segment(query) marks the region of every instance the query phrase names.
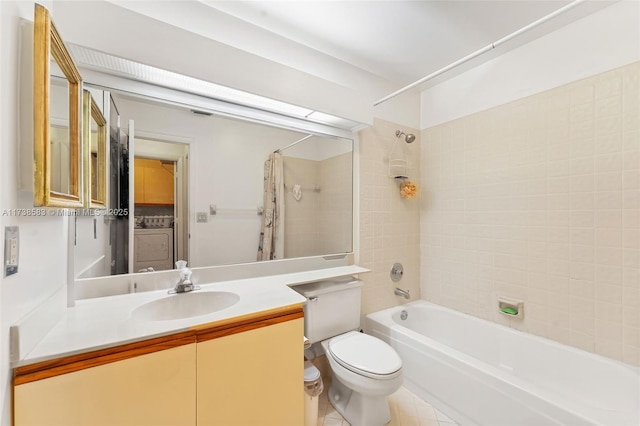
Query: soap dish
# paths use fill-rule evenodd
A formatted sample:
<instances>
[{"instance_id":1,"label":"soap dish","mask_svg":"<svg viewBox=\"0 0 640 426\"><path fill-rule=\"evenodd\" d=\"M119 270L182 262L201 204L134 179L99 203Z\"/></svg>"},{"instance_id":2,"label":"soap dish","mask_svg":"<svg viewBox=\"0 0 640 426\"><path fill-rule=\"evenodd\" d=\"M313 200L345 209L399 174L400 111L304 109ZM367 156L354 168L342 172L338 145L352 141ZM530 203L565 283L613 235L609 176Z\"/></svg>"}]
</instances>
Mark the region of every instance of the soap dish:
<instances>
[{"instance_id":1,"label":"soap dish","mask_svg":"<svg viewBox=\"0 0 640 426\"><path fill-rule=\"evenodd\" d=\"M511 318L523 319L524 315L524 304L522 300L513 299L504 297L498 297L498 308L500 313Z\"/></svg>"}]
</instances>

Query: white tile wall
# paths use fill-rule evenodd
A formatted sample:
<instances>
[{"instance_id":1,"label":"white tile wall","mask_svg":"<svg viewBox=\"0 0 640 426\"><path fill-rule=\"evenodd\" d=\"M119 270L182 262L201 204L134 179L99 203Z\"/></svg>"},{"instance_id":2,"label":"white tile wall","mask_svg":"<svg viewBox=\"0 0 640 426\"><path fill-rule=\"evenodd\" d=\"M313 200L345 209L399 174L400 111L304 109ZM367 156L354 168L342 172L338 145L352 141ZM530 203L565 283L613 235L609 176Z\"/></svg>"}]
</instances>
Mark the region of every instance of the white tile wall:
<instances>
[{"instance_id":1,"label":"white tile wall","mask_svg":"<svg viewBox=\"0 0 640 426\"><path fill-rule=\"evenodd\" d=\"M536 334L636 365L640 362L640 62L639 62L422 131L421 161L422 179L420 258L422 296L428 300L465 312ZM523 321L511 320L497 313L497 298L502 295L525 300L525 316Z\"/></svg>"},{"instance_id":2,"label":"white tile wall","mask_svg":"<svg viewBox=\"0 0 640 426\"><path fill-rule=\"evenodd\" d=\"M285 156L283 171L285 184L287 185L285 199L286 216L285 225L285 258L348 252L352 245L352 209L353 199L351 191L344 189L352 187L352 156L350 152L319 161L310 160ZM295 184L301 185L303 194L301 200L295 200L291 193ZM313 191L317 186L320 191Z\"/></svg>"},{"instance_id":3,"label":"white tile wall","mask_svg":"<svg viewBox=\"0 0 640 426\"><path fill-rule=\"evenodd\" d=\"M319 213L320 219L319 228L321 253L339 253L347 251L353 246L353 219L352 215L353 193L347 189L353 187L353 156L350 152L323 160L319 163L320 187L321 187Z\"/></svg>"},{"instance_id":4,"label":"white tile wall","mask_svg":"<svg viewBox=\"0 0 640 426\"><path fill-rule=\"evenodd\" d=\"M285 244L285 258L310 256L320 253L320 221L319 208L321 204L320 198L321 194L307 189L320 185L320 163L317 161L285 156L283 163L283 175L286 187L285 192ZM303 196L298 202L294 199L291 192L295 184L301 185L303 189Z\"/></svg>"},{"instance_id":5,"label":"white tile wall","mask_svg":"<svg viewBox=\"0 0 640 426\"><path fill-rule=\"evenodd\" d=\"M406 199L401 198L398 183L388 176L388 160L391 150L395 153L402 152L409 162L409 179L419 185L420 178L420 136L419 131L376 118L374 125L359 132L360 150L360 247L358 264L371 270L371 273L361 275L364 281L362 311L363 315L403 303L408 301L393 294L395 286L410 290L413 299L420 299L420 258L419 254L420 198ZM392 282L389 275L390 270L395 261L404 265L404 275L401 281L397 283ZM397 130L415 134L417 139L411 144L407 144L394 136Z\"/></svg>"}]
</instances>

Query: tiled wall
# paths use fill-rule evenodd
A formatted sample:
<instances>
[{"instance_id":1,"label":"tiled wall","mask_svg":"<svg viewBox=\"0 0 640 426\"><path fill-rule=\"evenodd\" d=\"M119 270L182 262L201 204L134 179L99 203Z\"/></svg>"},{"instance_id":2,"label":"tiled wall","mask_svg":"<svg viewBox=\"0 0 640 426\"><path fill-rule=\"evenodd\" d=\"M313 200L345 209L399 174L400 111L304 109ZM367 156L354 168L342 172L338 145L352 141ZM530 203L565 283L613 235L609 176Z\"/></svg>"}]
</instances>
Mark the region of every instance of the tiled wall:
<instances>
[{"instance_id":1,"label":"tiled wall","mask_svg":"<svg viewBox=\"0 0 640 426\"><path fill-rule=\"evenodd\" d=\"M310 256L319 253L320 236L319 231L319 217L320 193L308 189L319 185L320 180L319 163L316 161L286 156L283 162L283 169L284 181L286 186L285 191L285 258ZM294 199L292 192L293 185L301 185L303 193L302 198L298 201Z\"/></svg>"},{"instance_id":2,"label":"tiled wall","mask_svg":"<svg viewBox=\"0 0 640 426\"><path fill-rule=\"evenodd\" d=\"M285 224L285 258L300 257L349 251L352 246L352 210L353 198L351 189L353 176L352 153L350 152L319 161L284 156L284 181L287 186L285 200L286 215ZM293 186L297 184L302 186L302 198L296 201L292 193Z\"/></svg>"},{"instance_id":3,"label":"tiled wall","mask_svg":"<svg viewBox=\"0 0 640 426\"><path fill-rule=\"evenodd\" d=\"M422 131L421 286L423 298L483 318L509 325L535 334L632 364L640 364L640 62L639 62ZM500 295L525 300L525 318L521 321L507 318L497 312L497 299Z\"/></svg>"},{"instance_id":4,"label":"tiled wall","mask_svg":"<svg viewBox=\"0 0 640 426\"><path fill-rule=\"evenodd\" d=\"M388 176L388 157L395 144L395 151L403 149L410 166L409 176L412 181L419 183L420 136L418 131L376 118L374 125L359 132L360 152L360 196L360 246L358 264L373 271L362 275L364 281L362 315L406 302L406 300L394 295L394 287L409 289L413 300L420 298L419 213L421 199L403 199L400 195L398 183ZM396 261L404 265L404 276L399 283L392 283L388 272ZM407 133L414 133L418 138L411 144L402 143L395 135L396 130L402 130Z\"/></svg>"},{"instance_id":5,"label":"tiled wall","mask_svg":"<svg viewBox=\"0 0 640 426\"><path fill-rule=\"evenodd\" d=\"M353 197L351 189L353 185L353 156L350 152L325 159L319 163L319 182L321 190L319 194L320 201L319 212L319 233L322 237L320 241L320 253L335 253L344 252L347 248L352 247L353 209Z\"/></svg>"}]
</instances>

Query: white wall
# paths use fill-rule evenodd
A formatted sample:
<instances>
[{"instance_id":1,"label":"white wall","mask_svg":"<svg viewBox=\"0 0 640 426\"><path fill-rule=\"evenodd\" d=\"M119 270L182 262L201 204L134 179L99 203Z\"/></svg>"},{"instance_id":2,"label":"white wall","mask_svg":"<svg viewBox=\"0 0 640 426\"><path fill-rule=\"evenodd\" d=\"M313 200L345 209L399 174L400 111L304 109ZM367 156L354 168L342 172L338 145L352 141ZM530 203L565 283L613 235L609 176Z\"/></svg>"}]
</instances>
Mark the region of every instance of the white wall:
<instances>
[{"instance_id":1,"label":"white wall","mask_svg":"<svg viewBox=\"0 0 640 426\"><path fill-rule=\"evenodd\" d=\"M184 144L167 143L143 139L142 136L136 138L135 145L135 156L176 161L178 159L188 154L188 147Z\"/></svg>"},{"instance_id":2,"label":"white wall","mask_svg":"<svg viewBox=\"0 0 640 426\"><path fill-rule=\"evenodd\" d=\"M73 217L69 220L75 220L75 237L74 262L74 277L82 276L84 278L103 275L110 272L110 267L106 262L105 250L108 246L108 235L109 229L105 222L104 217L100 216L85 216Z\"/></svg>"},{"instance_id":3,"label":"white wall","mask_svg":"<svg viewBox=\"0 0 640 426\"><path fill-rule=\"evenodd\" d=\"M319 161L332 158L348 152L351 153L353 149L353 143L351 140L338 138L332 139L328 139L313 137L282 151L283 156Z\"/></svg>"},{"instance_id":4,"label":"white wall","mask_svg":"<svg viewBox=\"0 0 640 426\"><path fill-rule=\"evenodd\" d=\"M636 61L640 59L640 2L633 0L623 0L553 32L422 92L421 101L421 130L430 127L527 96Z\"/></svg>"},{"instance_id":5,"label":"white wall","mask_svg":"<svg viewBox=\"0 0 640 426\"><path fill-rule=\"evenodd\" d=\"M55 1L52 15L63 38L67 41L160 68L297 105L364 123L372 124L374 115L417 128L419 98L418 94L408 94L374 110L373 101L399 88L393 84L380 79L365 71L342 63L342 67L349 68L349 80L339 79L329 73L325 68L339 69L335 66L327 67L326 63L331 62L334 66L336 61L326 57L322 76L313 75L258 56L225 43L224 36L217 37L213 29L205 36L180 28L190 26L181 19L179 11L172 12L170 3L156 2L148 5L123 3L127 8L104 1L79 2ZM219 21L220 16L211 16L208 24L212 29L219 25L227 28L229 21ZM86 19L91 16L100 16L102 19L92 21L91 31L87 31ZM295 51L283 49L284 55L296 55ZM170 20L172 25L168 25L160 19ZM202 26L202 22L193 22L194 26ZM264 42L259 38L255 38L254 43ZM114 25L118 25L118 31L112 31Z\"/></svg>"},{"instance_id":6,"label":"white wall","mask_svg":"<svg viewBox=\"0 0 640 426\"><path fill-rule=\"evenodd\" d=\"M18 149L22 136L19 126L19 80L23 74L19 69L19 26L21 18L33 20L34 6L32 1L1 1L0 6L0 25L2 32L0 39L0 122L0 211L7 214L1 216L2 226L19 226L20 236L20 259L19 272L15 275L2 279L0 290L0 393L2 412L0 423L4 425L11 425L11 371L9 361L9 338L8 331L10 326L56 292L65 286L67 277L67 219L63 217L17 217L10 214L11 209L19 208L18 179ZM32 143L28 139L23 143ZM1 252L4 244L0 244Z\"/></svg>"}]
</instances>

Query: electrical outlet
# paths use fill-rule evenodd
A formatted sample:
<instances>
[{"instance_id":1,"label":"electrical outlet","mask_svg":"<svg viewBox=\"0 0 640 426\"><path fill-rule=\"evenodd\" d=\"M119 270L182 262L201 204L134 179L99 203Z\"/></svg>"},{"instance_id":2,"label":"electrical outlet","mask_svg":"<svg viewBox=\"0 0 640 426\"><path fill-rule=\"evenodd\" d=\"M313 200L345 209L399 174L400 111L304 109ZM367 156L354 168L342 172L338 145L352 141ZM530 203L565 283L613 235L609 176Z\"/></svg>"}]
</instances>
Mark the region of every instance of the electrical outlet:
<instances>
[{"instance_id":1,"label":"electrical outlet","mask_svg":"<svg viewBox=\"0 0 640 426\"><path fill-rule=\"evenodd\" d=\"M204 223L208 222L208 216L207 212L197 212L196 215L196 223Z\"/></svg>"},{"instance_id":2,"label":"electrical outlet","mask_svg":"<svg viewBox=\"0 0 640 426\"><path fill-rule=\"evenodd\" d=\"M7 226L5 229L4 260L4 276L6 277L14 274L18 272L19 254L19 228L16 226Z\"/></svg>"}]
</instances>

